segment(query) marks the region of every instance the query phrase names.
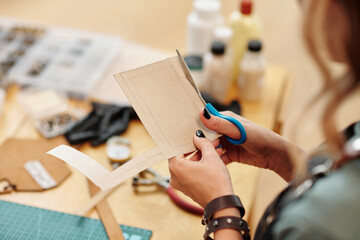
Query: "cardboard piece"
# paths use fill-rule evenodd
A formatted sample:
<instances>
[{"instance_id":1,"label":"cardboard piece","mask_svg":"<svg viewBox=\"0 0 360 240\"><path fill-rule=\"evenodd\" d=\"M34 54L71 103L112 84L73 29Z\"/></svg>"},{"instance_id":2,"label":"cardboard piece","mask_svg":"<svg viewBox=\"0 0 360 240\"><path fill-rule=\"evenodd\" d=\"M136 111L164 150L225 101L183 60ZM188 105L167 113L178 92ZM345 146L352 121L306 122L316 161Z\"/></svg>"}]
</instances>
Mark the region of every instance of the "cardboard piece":
<instances>
[{"instance_id":1,"label":"cardboard piece","mask_svg":"<svg viewBox=\"0 0 360 240\"><path fill-rule=\"evenodd\" d=\"M205 134L207 138L214 139L218 137L218 135L210 131L203 126L198 117L199 109L204 106L203 101L198 94L196 89L186 77L185 73L179 61L178 57L174 57L133 70L115 75L115 77L131 103L145 127L156 144L161 150L167 158L190 152L197 150L193 143L193 137L197 129L201 129Z\"/></svg>"},{"instance_id":2,"label":"cardboard piece","mask_svg":"<svg viewBox=\"0 0 360 240\"><path fill-rule=\"evenodd\" d=\"M109 240L125 240L123 233L115 218L107 201L104 199L96 205L96 209L99 216L107 234ZM101 190L95 186L90 180L88 180L90 195L93 196Z\"/></svg>"},{"instance_id":3,"label":"cardboard piece","mask_svg":"<svg viewBox=\"0 0 360 240\"><path fill-rule=\"evenodd\" d=\"M59 185L65 178L71 174L71 172L64 163L54 157L43 153L60 144L66 143L66 140L62 137L49 140L31 140L9 139L4 142L0 147L0 181L4 180L15 186L15 191L41 191L45 190L30 174L25 168L25 165L30 161L35 161L41 164L43 168L55 183L52 187Z\"/></svg>"},{"instance_id":4,"label":"cardboard piece","mask_svg":"<svg viewBox=\"0 0 360 240\"><path fill-rule=\"evenodd\" d=\"M111 172L108 173L102 168L95 169L95 164L91 162L90 158L86 158L74 149L64 146L60 146L48 152L49 153L65 161L77 169L85 175L103 190L111 188L158 162L179 155L195 151L196 149L193 143L193 137L197 129L201 129L209 140L214 140L220 136L204 127L198 116L200 108L206 106L191 78L188 69L183 67L181 55L115 75L115 77L147 130L157 146L156 147L132 159L125 164Z\"/></svg>"}]
</instances>

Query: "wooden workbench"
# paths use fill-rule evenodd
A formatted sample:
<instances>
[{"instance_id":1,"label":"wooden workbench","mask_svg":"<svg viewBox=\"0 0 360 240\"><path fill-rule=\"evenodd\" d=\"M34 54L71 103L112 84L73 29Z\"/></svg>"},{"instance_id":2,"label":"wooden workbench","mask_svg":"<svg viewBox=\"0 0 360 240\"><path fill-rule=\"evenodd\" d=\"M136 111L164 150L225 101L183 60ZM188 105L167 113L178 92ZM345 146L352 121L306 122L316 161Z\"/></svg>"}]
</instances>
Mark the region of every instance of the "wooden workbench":
<instances>
[{"instance_id":1,"label":"wooden workbench","mask_svg":"<svg viewBox=\"0 0 360 240\"><path fill-rule=\"evenodd\" d=\"M122 184L109 196L108 201L118 222L122 224L153 230L153 239L159 240L201 238L203 231L203 227L200 223L200 217L189 214L180 209L172 203L169 197L160 189L140 194L133 192L130 179ZM0 199L60 211L71 213L89 200L90 196L86 179L83 175L70 167L73 174L57 188L40 193L12 193L4 195L0 195ZM257 103L242 103L243 115L249 119L271 129L277 124L278 109L281 104L283 95L282 93L284 85L287 81L287 73L282 67L269 66L266 73L264 100ZM10 137L22 139L37 139L42 137L35 129L30 118L18 103L17 94L20 90L18 86L14 85L8 88L3 112L0 118L0 144ZM235 192L240 196L249 214L252 205L255 186L258 174L258 169L240 164L234 164L229 166L234 185ZM132 143L132 154L135 156L151 148L154 144L140 121L132 121L128 129L123 136L128 137ZM119 72L131 67L136 67L136 61L140 65L144 64L144 56L152 56L160 59L160 54L153 50L144 48L139 51L139 46L124 42L125 45L122 52L123 60L132 57L132 61L122 61L128 64L115 65L112 71ZM94 148L86 144L79 149L110 169L110 164L105 155L105 145ZM153 167L163 174L169 174L166 160ZM97 218L96 211L91 211L88 216ZM74 102L80 106L89 104ZM152 57L148 57L146 61L150 61Z\"/></svg>"}]
</instances>

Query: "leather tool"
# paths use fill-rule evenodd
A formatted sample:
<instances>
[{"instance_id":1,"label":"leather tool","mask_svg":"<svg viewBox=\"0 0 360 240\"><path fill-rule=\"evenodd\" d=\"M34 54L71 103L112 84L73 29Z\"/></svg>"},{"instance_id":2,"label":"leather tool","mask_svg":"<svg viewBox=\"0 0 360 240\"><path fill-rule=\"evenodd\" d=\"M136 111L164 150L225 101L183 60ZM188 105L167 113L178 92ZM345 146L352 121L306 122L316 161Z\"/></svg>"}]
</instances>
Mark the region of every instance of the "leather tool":
<instances>
[{"instance_id":1,"label":"leather tool","mask_svg":"<svg viewBox=\"0 0 360 240\"><path fill-rule=\"evenodd\" d=\"M149 168L134 177L132 183L133 186L135 191L138 192L138 187L141 186L157 185L165 189L170 198L177 206L186 211L190 213L198 215L202 215L205 211L199 206L194 205L187 202L178 196L174 189L170 186L169 182L169 178L167 177L162 176L159 174L154 170L150 168Z\"/></svg>"}]
</instances>

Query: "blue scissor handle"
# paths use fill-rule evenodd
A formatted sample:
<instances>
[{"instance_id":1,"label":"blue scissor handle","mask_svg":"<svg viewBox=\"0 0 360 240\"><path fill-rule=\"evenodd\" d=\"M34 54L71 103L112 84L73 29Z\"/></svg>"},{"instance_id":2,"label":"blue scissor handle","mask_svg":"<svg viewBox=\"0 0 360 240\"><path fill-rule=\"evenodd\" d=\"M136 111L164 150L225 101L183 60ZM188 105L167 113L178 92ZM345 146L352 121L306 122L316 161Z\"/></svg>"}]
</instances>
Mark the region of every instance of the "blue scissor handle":
<instances>
[{"instance_id":1,"label":"blue scissor handle","mask_svg":"<svg viewBox=\"0 0 360 240\"><path fill-rule=\"evenodd\" d=\"M241 123L237 120L235 118L231 117L221 114L209 103L207 103L206 106L207 110L213 115L219 117L228 121L232 123L237 127L240 132L241 136L240 139L236 140L237 139L233 139L227 136L225 136L227 140L231 143L235 145L243 144L246 141L247 137L245 129Z\"/></svg>"}]
</instances>

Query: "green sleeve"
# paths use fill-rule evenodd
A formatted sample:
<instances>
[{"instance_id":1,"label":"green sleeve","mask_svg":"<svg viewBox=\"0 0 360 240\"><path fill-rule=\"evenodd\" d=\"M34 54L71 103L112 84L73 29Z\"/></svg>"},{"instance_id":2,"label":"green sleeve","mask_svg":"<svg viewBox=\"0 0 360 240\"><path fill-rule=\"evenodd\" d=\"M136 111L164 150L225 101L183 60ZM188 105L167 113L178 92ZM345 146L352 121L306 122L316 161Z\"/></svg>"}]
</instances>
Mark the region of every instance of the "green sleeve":
<instances>
[{"instance_id":1,"label":"green sleeve","mask_svg":"<svg viewBox=\"0 0 360 240\"><path fill-rule=\"evenodd\" d=\"M301 216L289 216L279 220L275 225L273 229L273 239L278 240L330 240L334 238L328 235L326 231L322 229L309 219L305 219Z\"/></svg>"}]
</instances>

